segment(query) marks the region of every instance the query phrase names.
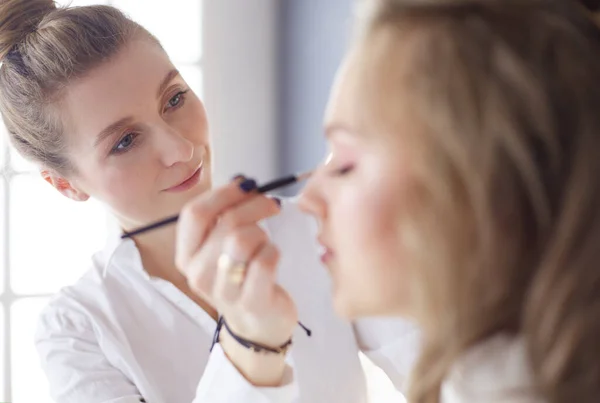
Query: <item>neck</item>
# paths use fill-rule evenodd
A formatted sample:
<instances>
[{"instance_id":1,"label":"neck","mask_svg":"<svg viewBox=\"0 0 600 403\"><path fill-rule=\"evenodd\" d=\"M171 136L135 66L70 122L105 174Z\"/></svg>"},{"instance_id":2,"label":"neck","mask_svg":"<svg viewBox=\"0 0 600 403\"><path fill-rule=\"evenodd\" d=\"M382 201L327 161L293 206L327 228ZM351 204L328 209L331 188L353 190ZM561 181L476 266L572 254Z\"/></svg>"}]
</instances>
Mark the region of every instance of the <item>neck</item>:
<instances>
[{"instance_id":1,"label":"neck","mask_svg":"<svg viewBox=\"0 0 600 403\"><path fill-rule=\"evenodd\" d=\"M174 224L138 235L134 239L141 257L144 270L152 277L160 278L171 283L208 313L212 318L216 320L218 316L217 311L207 302L194 293L188 285L186 277L175 267L175 255L176 227Z\"/></svg>"},{"instance_id":2,"label":"neck","mask_svg":"<svg viewBox=\"0 0 600 403\"><path fill-rule=\"evenodd\" d=\"M140 235L135 237L134 240L141 256L144 267L150 276L157 277L170 281L181 277L181 275L177 270L175 264L175 245L176 225L170 225Z\"/></svg>"}]
</instances>

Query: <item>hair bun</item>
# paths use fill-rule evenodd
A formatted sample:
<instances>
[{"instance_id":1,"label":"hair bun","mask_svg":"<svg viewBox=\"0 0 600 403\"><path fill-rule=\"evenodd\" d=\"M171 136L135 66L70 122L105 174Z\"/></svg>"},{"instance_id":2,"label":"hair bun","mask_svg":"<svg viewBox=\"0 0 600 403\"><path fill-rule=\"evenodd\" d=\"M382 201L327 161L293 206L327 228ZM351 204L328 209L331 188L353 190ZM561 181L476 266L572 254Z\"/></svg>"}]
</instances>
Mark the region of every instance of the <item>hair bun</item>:
<instances>
[{"instance_id":1,"label":"hair bun","mask_svg":"<svg viewBox=\"0 0 600 403\"><path fill-rule=\"evenodd\" d=\"M43 18L52 11L57 9L53 0L2 0L0 3L0 61L17 45L24 40L28 34L35 31L38 25Z\"/></svg>"}]
</instances>

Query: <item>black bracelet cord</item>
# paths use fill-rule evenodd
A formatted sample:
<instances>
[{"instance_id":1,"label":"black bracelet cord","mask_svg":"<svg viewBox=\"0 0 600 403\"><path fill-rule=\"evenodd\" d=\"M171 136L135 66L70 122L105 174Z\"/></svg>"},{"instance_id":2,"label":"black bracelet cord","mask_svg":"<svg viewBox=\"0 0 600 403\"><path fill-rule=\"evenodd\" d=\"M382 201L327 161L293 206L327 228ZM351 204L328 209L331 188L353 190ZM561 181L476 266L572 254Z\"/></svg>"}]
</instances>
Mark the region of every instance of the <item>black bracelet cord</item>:
<instances>
[{"instance_id":1,"label":"black bracelet cord","mask_svg":"<svg viewBox=\"0 0 600 403\"><path fill-rule=\"evenodd\" d=\"M285 353L293 343L291 337L287 342L280 346L275 348L267 346L247 340L233 333L222 316L220 316L217 325L213 338L213 341L210 350L210 352L219 341L220 332L224 326L233 339L241 345L256 352L264 352L262 351L278 354ZM300 322L298 322L299 326L304 330L309 338L312 334L312 331L305 326Z\"/></svg>"}]
</instances>

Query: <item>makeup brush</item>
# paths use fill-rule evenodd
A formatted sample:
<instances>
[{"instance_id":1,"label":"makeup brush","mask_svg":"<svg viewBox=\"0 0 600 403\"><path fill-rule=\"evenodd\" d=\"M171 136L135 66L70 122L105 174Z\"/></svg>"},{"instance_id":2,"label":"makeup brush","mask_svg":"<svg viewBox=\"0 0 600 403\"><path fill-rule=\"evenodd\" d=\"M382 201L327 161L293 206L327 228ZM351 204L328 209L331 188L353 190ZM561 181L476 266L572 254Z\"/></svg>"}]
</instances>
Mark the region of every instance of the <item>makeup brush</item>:
<instances>
[{"instance_id":1,"label":"makeup brush","mask_svg":"<svg viewBox=\"0 0 600 403\"><path fill-rule=\"evenodd\" d=\"M311 176L312 172L307 172L300 174L283 177L267 183L257 188L254 192L260 194L268 192L294 184L306 180ZM159 228L177 222L179 218L179 215L175 215L164 219L136 229L130 232L125 232L121 237L121 239L131 238L131 237Z\"/></svg>"}]
</instances>

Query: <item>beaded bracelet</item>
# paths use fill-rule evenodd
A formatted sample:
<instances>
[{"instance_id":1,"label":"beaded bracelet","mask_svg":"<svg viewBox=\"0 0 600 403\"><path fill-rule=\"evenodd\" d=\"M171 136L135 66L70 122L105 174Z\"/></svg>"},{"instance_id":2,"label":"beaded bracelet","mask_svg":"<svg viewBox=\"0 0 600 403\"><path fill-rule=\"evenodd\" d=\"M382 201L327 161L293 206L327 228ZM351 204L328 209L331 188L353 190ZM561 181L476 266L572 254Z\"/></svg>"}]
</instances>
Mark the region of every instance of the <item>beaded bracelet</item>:
<instances>
[{"instance_id":1,"label":"beaded bracelet","mask_svg":"<svg viewBox=\"0 0 600 403\"><path fill-rule=\"evenodd\" d=\"M213 338L213 341L210 350L211 352L216 344L219 343L219 339L222 328L224 326L233 339L241 345L257 353L264 352L278 354L286 354L292 344L292 340L291 338L286 342L280 346L275 348L267 346L247 340L233 333L222 316L220 316L217 325ZM300 321L298 323L310 338L312 331L307 328Z\"/></svg>"}]
</instances>

